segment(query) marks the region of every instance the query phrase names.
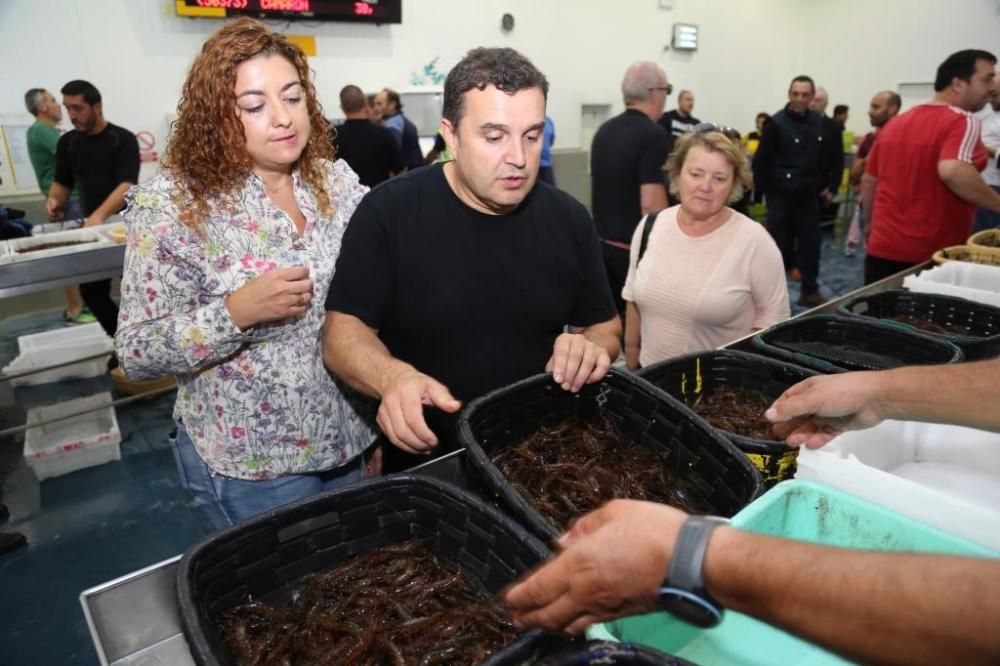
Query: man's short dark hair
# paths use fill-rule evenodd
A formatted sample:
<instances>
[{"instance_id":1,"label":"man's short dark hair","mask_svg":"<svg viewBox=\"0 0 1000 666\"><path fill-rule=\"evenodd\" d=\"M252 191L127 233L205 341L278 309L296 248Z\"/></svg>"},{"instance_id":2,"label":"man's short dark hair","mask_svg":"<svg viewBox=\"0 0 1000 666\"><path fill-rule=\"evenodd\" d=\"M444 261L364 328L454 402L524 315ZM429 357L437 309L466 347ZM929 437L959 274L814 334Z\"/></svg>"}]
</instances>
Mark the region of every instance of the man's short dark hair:
<instances>
[{"instance_id":1,"label":"man's short dark hair","mask_svg":"<svg viewBox=\"0 0 1000 666\"><path fill-rule=\"evenodd\" d=\"M834 106L833 113L834 116L843 114L846 115L849 111L849 106L844 104L839 104Z\"/></svg>"},{"instance_id":2,"label":"man's short dark hair","mask_svg":"<svg viewBox=\"0 0 1000 666\"><path fill-rule=\"evenodd\" d=\"M403 108L401 101L400 95L395 91L386 87L384 91L386 94L387 101L391 102L395 107L396 112L401 112Z\"/></svg>"},{"instance_id":3,"label":"man's short dark hair","mask_svg":"<svg viewBox=\"0 0 1000 666\"><path fill-rule=\"evenodd\" d=\"M464 94L473 89L484 90L491 85L510 95L525 89L540 88L546 100L549 85L544 75L524 56L512 48L477 48L470 51L448 74L444 87L443 117L449 120L453 127L457 127L463 111L463 102Z\"/></svg>"},{"instance_id":4,"label":"man's short dark hair","mask_svg":"<svg viewBox=\"0 0 1000 666\"><path fill-rule=\"evenodd\" d=\"M901 109L902 104L902 100L899 94L893 91L884 91L887 95L887 100L888 106L895 106L897 110Z\"/></svg>"},{"instance_id":5,"label":"man's short dark hair","mask_svg":"<svg viewBox=\"0 0 1000 666\"><path fill-rule=\"evenodd\" d=\"M339 97L341 107L345 113L358 113L364 111L366 103L366 98L363 92L358 86L349 84L341 89Z\"/></svg>"},{"instance_id":6,"label":"man's short dark hair","mask_svg":"<svg viewBox=\"0 0 1000 666\"><path fill-rule=\"evenodd\" d=\"M935 92L940 92L949 87L956 77L968 83L975 72L976 65L979 60L986 60L995 65L998 59L991 53L983 50L969 49L951 54L937 69L934 86Z\"/></svg>"},{"instance_id":7,"label":"man's short dark hair","mask_svg":"<svg viewBox=\"0 0 1000 666\"><path fill-rule=\"evenodd\" d=\"M31 88L25 94L24 99L26 108L28 112L37 117L38 113L38 106L41 102L45 94L46 90L42 88Z\"/></svg>"},{"instance_id":8,"label":"man's short dark hair","mask_svg":"<svg viewBox=\"0 0 1000 666\"><path fill-rule=\"evenodd\" d=\"M73 80L64 85L61 90L62 95L82 95L86 103L92 106L101 102L101 95L97 88L89 82L84 80Z\"/></svg>"},{"instance_id":9,"label":"man's short dark hair","mask_svg":"<svg viewBox=\"0 0 1000 666\"><path fill-rule=\"evenodd\" d=\"M806 75L798 75L792 79L789 88L789 94L791 91L792 86L796 83L808 83L810 86L813 93L815 93L816 88L814 82L812 78Z\"/></svg>"}]
</instances>

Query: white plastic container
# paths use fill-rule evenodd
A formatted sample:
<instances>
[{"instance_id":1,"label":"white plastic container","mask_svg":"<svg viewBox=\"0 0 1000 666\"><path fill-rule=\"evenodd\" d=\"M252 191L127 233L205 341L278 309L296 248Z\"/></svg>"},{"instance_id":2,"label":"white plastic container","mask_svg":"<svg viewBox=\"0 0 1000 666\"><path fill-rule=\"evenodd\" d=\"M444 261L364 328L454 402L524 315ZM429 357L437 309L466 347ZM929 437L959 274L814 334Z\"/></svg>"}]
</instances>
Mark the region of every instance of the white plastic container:
<instances>
[{"instance_id":1,"label":"white plastic container","mask_svg":"<svg viewBox=\"0 0 1000 666\"><path fill-rule=\"evenodd\" d=\"M108 355L113 351L113 339L105 333L97 322L88 324L67 327L18 337L19 355L1 371L6 375L16 374L101 354L99 358L80 362L14 379L10 382L12 386L36 385L75 378L97 377L106 372Z\"/></svg>"},{"instance_id":2,"label":"white plastic container","mask_svg":"<svg viewBox=\"0 0 1000 666\"><path fill-rule=\"evenodd\" d=\"M905 288L915 292L950 295L986 304L1000 307L1000 267L983 265L959 261L949 261L944 264L905 278L903 284Z\"/></svg>"},{"instance_id":3,"label":"white plastic container","mask_svg":"<svg viewBox=\"0 0 1000 666\"><path fill-rule=\"evenodd\" d=\"M110 393L104 392L90 396L28 410L24 454L26 462L40 480L121 459L120 449L121 435ZM38 427L31 426L59 417L86 411L104 406L98 410Z\"/></svg>"},{"instance_id":4,"label":"white plastic container","mask_svg":"<svg viewBox=\"0 0 1000 666\"><path fill-rule=\"evenodd\" d=\"M821 449L814 451L803 449L798 458L798 478L816 480L865 498L909 516L984 545L1000 549L1000 435L982 430L947 425L894 421L887 421L871 429L846 433Z\"/></svg>"},{"instance_id":5,"label":"white plastic container","mask_svg":"<svg viewBox=\"0 0 1000 666\"><path fill-rule=\"evenodd\" d=\"M93 228L82 228L77 230L60 231L6 241L8 249L7 253L0 256L0 264L32 260L81 252L99 248L113 246L113 242ZM23 251L28 249L52 243L75 243L65 246L27 252Z\"/></svg>"}]
</instances>

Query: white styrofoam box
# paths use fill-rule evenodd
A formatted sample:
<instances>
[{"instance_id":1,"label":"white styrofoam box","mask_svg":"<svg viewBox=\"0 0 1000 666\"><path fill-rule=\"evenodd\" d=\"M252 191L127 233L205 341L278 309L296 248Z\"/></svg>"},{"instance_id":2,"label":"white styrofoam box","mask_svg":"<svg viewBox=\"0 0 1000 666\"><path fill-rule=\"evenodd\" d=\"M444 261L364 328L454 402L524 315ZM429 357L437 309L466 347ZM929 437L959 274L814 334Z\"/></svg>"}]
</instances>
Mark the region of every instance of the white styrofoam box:
<instances>
[{"instance_id":1,"label":"white styrofoam box","mask_svg":"<svg viewBox=\"0 0 1000 666\"><path fill-rule=\"evenodd\" d=\"M989 507L900 476L895 475L865 464L852 455L845 458L836 452L828 452L825 448L816 450L802 449L799 454L796 478L811 480L837 488L947 532L990 548L1000 550L1000 512L995 505Z\"/></svg>"},{"instance_id":2,"label":"white styrofoam box","mask_svg":"<svg viewBox=\"0 0 1000 666\"><path fill-rule=\"evenodd\" d=\"M60 231L22 238L7 240L9 252L0 257L0 264L32 260L75 253L105 247L113 246L113 242L93 228L82 228L77 230ZM68 242L77 244L29 252L22 252L23 250L45 244Z\"/></svg>"},{"instance_id":3,"label":"white styrofoam box","mask_svg":"<svg viewBox=\"0 0 1000 666\"><path fill-rule=\"evenodd\" d=\"M906 478L954 497L1000 512L1000 434L972 428L948 425L888 420L871 429L843 433L820 451L834 454L841 458L852 458L868 466L902 478Z\"/></svg>"},{"instance_id":4,"label":"white styrofoam box","mask_svg":"<svg viewBox=\"0 0 1000 666\"><path fill-rule=\"evenodd\" d=\"M6 375L24 372L101 354L99 358L81 362L11 380L11 386L35 385L75 378L82 378L99 376L106 372L107 356L113 351L114 343L97 322L81 325L71 326L35 334L18 337L19 355L1 371Z\"/></svg>"},{"instance_id":5,"label":"white styrofoam box","mask_svg":"<svg viewBox=\"0 0 1000 666\"><path fill-rule=\"evenodd\" d=\"M1000 267L957 261L948 261L942 265L905 278L902 285L913 292L950 295L981 303L1000 307Z\"/></svg>"},{"instance_id":6,"label":"white styrofoam box","mask_svg":"<svg viewBox=\"0 0 1000 666\"><path fill-rule=\"evenodd\" d=\"M91 396L31 409L27 413L28 430L25 437L24 456L26 461L40 480L120 459L120 448L121 436L110 392L103 392ZM45 425L35 425L52 419L81 412L86 413Z\"/></svg>"}]
</instances>

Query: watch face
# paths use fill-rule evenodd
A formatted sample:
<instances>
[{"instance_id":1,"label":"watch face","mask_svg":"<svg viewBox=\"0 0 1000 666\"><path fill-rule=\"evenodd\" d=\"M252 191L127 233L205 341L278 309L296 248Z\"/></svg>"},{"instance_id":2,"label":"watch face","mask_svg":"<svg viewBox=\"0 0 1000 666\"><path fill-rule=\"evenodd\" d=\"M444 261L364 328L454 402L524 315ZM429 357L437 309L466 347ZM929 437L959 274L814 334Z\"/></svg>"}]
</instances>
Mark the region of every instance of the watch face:
<instances>
[{"instance_id":1,"label":"watch face","mask_svg":"<svg viewBox=\"0 0 1000 666\"><path fill-rule=\"evenodd\" d=\"M713 602L699 595L681 589L665 587L660 590L659 597L662 608L685 622L701 628L709 628L717 626L722 620L723 610Z\"/></svg>"}]
</instances>

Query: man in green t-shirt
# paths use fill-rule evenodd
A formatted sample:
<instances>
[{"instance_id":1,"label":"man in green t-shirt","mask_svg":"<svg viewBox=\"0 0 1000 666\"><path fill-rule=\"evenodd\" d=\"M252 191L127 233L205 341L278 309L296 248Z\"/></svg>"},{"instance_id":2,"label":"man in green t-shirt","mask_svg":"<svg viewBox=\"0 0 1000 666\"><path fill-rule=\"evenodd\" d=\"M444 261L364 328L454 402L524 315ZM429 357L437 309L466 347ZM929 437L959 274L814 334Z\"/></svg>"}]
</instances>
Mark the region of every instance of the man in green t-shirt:
<instances>
[{"instance_id":1,"label":"man in green t-shirt","mask_svg":"<svg viewBox=\"0 0 1000 666\"><path fill-rule=\"evenodd\" d=\"M47 197L53 181L56 164L56 147L61 134L57 128L62 119L62 110L51 93L41 88L31 88L25 95L25 104L27 109L36 119L35 123L28 129L26 135L28 152L41 192ZM67 307L64 317L68 323L87 323L95 321L95 317L84 306L78 286L65 287L65 295ZM85 217L75 192L67 206L65 219L76 219Z\"/></svg>"}]
</instances>

